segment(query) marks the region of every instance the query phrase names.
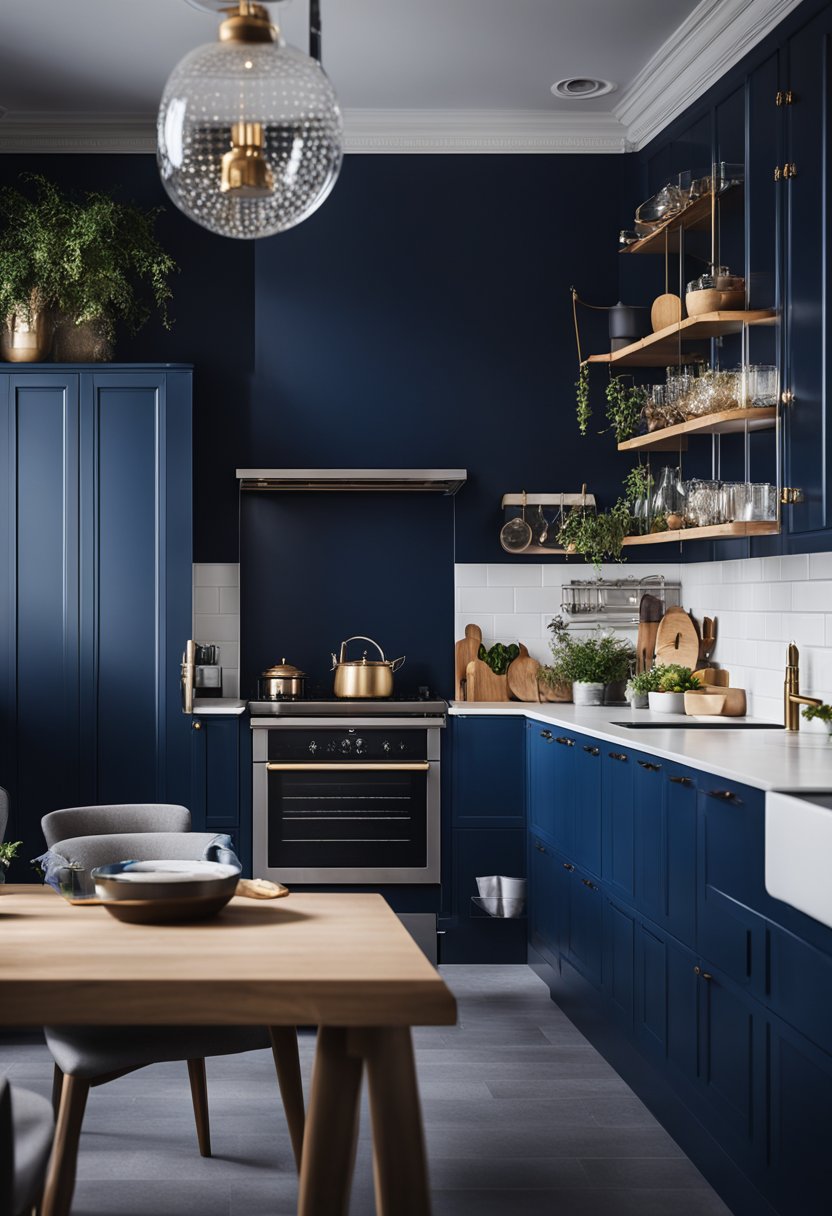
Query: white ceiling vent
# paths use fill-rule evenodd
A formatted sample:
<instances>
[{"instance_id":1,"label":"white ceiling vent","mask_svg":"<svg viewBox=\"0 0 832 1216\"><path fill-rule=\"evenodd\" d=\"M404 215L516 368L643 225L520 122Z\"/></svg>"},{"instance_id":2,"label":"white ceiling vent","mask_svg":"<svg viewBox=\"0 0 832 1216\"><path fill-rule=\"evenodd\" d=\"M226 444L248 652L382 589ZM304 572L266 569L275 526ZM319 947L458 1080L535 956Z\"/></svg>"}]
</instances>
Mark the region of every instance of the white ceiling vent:
<instances>
[{"instance_id":1,"label":"white ceiling vent","mask_svg":"<svg viewBox=\"0 0 832 1216\"><path fill-rule=\"evenodd\" d=\"M560 79L551 86L551 92L557 97L576 100L599 97L613 92L617 87L614 82L588 77L575 77Z\"/></svg>"}]
</instances>

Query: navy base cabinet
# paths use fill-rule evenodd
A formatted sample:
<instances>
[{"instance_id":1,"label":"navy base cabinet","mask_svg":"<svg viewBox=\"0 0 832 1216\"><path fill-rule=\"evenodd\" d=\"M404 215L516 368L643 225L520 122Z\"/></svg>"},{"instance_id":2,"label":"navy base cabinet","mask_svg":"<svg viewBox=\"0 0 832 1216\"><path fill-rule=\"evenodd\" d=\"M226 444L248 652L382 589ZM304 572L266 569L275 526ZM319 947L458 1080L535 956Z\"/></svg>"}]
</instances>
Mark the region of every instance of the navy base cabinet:
<instances>
[{"instance_id":1,"label":"navy base cabinet","mask_svg":"<svg viewBox=\"0 0 832 1216\"><path fill-rule=\"evenodd\" d=\"M242 863L244 876L251 876L251 793L252 779L251 734L248 715L221 715L205 714L191 718L191 786L190 805L193 827L197 831L212 831L230 835Z\"/></svg>"},{"instance_id":2,"label":"navy base cabinet","mask_svg":"<svg viewBox=\"0 0 832 1216\"><path fill-rule=\"evenodd\" d=\"M478 896L477 877L499 875L526 879L526 809L525 719L521 716L490 717L473 715L453 717L448 725L452 733L451 832L451 916L442 920L441 961L452 963L522 963L526 961L527 917L509 918L492 916L473 901Z\"/></svg>"},{"instance_id":3,"label":"navy base cabinet","mask_svg":"<svg viewBox=\"0 0 832 1216\"><path fill-rule=\"evenodd\" d=\"M191 370L185 366L36 365L0 374L0 483L3 497L0 524L0 783L10 790L13 837L22 838L24 859L41 851L40 818L60 806L126 801L190 802L189 729L180 709L178 665L191 625L192 544L191 503ZM23 864L10 877L24 880L30 875Z\"/></svg>"}]
</instances>

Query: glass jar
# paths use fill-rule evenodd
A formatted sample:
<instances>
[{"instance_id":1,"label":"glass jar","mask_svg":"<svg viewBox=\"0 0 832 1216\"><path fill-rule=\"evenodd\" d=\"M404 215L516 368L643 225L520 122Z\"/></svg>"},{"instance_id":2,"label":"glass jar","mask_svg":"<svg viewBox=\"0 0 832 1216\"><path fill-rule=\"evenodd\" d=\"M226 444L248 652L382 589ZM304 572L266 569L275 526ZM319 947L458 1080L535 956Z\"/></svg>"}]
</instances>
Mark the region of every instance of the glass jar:
<instances>
[{"instance_id":1,"label":"glass jar","mask_svg":"<svg viewBox=\"0 0 832 1216\"><path fill-rule=\"evenodd\" d=\"M662 469L653 495L651 507L651 513L653 517L657 516L680 515L684 513L684 492L681 480L681 469L667 466Z\"/></svg>"}]
</instances>

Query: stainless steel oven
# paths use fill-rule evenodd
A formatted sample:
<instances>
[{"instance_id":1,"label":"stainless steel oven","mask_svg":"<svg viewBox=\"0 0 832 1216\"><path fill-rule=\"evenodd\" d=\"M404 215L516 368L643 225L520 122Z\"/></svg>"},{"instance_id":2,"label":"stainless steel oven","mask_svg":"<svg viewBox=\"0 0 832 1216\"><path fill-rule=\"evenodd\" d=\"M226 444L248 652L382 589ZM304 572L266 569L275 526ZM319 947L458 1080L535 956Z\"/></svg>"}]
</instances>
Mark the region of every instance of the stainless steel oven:
<instances>
[{"instance_id":1,"label":"stainless steel oven","mask_svg":"<svg viewBox=\"0 0 832 1216\"><path fill-rule=\"evenodd\" d=\"M440 736L446 720L444 703L407 703L408 709L395 702L352 703L345 712L342 703L283 702L262 717L262 703L252 704L253 758L253 871L256 876L289 883L365 884L434 884L440 880Z\"/></svg>"}]
</instances>

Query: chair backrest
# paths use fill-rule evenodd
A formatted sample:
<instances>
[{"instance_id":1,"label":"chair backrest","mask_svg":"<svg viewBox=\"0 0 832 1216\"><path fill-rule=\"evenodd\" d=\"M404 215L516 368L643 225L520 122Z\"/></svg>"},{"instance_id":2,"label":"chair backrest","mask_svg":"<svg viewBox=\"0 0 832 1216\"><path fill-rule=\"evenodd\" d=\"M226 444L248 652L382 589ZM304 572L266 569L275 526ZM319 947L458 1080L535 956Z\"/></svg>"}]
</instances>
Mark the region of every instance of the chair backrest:
<instances>
[{"instance_id":1,"label":"chair backrest","mask_svg":"<svg viewBox=\"0 0 832 1216\"><path fill-rule=\"evenodd\" d=\"M0 787L0 843L4 840L9 814L9 803L8 794L6 790Z\"/></svg>"},{"instance_id":2,"label":"chair backrest","mask_svg":"<svg viewBox=\"0 0 832 1216\"><path fill-rule=\"evenodd\" d=\"M76 863L88 871L94 867L129 860L145 861L152 860L181 860L194 861L202 859L208 846L216 837L216 833L176 832L142 832L93 835L63 839L55 842L54 850L71 863Z\"/></svg>"},{"instance_id":3,"label":"chair backrest","mask_svg":"<svg viewBox=\"0 0 832 1216\"><path fill-rule=\"evenodd\" d=\"M5 1078L0 1077L0 1216L16 1216L13 1211L14 1171L14 1145L10 1085Z\"/></svg>"},{"instance_id":4,"label":"chair backrest","mask_svg":"<svg viewBox=\"0 0 832 1216\"><path fill-rule=\"evenodd\" d=\"M169 804L116 804L59 809L43 816L41 822L47 846L51 848L58 842L69 838L126 833L146 833L189 832L191 825L191 814L184 806Z\"/></svg>"}]
</instances>

